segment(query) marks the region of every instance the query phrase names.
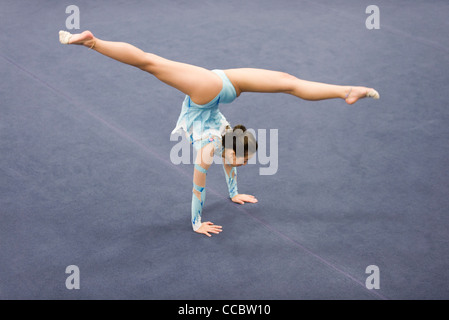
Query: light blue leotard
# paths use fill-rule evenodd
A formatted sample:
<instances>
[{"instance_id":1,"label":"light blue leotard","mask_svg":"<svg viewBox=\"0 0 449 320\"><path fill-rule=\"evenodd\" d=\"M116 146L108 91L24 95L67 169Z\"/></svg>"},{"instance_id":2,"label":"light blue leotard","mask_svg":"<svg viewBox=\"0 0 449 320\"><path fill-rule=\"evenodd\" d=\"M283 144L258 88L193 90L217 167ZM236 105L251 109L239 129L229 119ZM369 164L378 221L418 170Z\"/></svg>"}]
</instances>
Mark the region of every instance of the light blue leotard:
<instances>
[{"instance_id":1,"label":"light blue leotard","mask_svg":"<svg viewBox=\"0 0 449 320\"><path fill-rule=\"evenodd\" d=\"M219 109L219 103L230 103L236 99L236 90L226 75L222 70L211 70L222 78L223 85L221 92L212 100L208 104L200 105L194 103L189 96L186 96L182 105L182 109L175 128L172 132L172 135L180 130L184 131L188 135L190 142L197 151L215 138L219 138L220 140L225 131L227 126L230 126L228 122Z\"/></svg>"},{"instance_id":2,"label":"light blue leotard","mask_svg":"<svg viewBox=\"0 0 449 320\"><path fill-rule=\"evenodd\" d=\"M223 83L222 90L213 100L206 104L202 105L195 104L188 95L186 96L183 103L181 113L179 117L175 128L172 132L172 135L180 130L185 132L194 148L199 150L209 143L213 143L215 154L221 156L223 150L222 143L222 136L225 132L226 128L230 126L228 122L219 109L219 103L231 103L237 97L235 89L231 82L222 70L213 70L211 71L219 75ZM204 205L206 192L205 188L197 185L193 182L193 188L201 194L200 199L192 191L192 206L191 210L192 216L192 225L195 232L201 225L201 220L202 210ZM237 183L237 171L234 166L228 175L223 165L230 198L238 194ZM203 168L199 165L195 163L195 169L207 175L207 170Z\"/></svg>"}]
</instances>

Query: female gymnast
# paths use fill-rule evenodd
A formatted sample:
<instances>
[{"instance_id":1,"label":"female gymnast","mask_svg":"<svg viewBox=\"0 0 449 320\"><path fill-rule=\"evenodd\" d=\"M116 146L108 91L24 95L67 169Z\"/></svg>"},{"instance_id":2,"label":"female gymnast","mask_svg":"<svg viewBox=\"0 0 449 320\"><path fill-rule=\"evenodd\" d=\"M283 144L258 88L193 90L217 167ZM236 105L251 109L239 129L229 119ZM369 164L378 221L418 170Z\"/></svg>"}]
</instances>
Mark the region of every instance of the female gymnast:
<instances>
[{"instance_id":1,"label":"female gymnast","mask_svg":"<svg viewBox=\"0 0 449 320\"><path fill-rule=\"evenodd\" d=\"M222 226L215 225L211 222L200 222L205 199L206 175L215 154L222 157L230 198L236 203L256 203L257 199L253 195L239 194L237 188L237 167L245 165L257 150L257 142L253 135L242 125L235 126L233 130L218 108L219 103L230 103L244 92L287 93L306 100L321 100L335 98L340 98L351 104L364 97L379 99L379 93L371 88L356 86L344 86L327 84L303 80L286 73L260 69L243 68L212 71L193 65L172 61L142 50L127 43L106 41L95 37L89 30L75 35L65 31L59 31L59 39L62 44L73 44L82 45L118 61L138 68L151 74L161 81L177 89L186 94L177 124L173 132L180 130L185 131L194 147L198 152L194 167L191 214L193 231L209 236L222 232Z\"/></svg>"}]
</instances>

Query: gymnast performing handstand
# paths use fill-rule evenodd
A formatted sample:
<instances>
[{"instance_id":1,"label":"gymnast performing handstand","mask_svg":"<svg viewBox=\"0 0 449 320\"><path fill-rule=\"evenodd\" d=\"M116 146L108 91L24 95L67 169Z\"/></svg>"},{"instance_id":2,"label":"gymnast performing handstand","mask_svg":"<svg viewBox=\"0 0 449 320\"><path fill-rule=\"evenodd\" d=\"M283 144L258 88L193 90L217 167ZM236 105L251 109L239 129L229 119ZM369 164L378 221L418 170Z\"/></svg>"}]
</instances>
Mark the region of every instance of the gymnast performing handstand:
<instances>
[{"instance_id":1,"label":"gymnast performing handstand","mask_svg":"<svg viewBox=\"0 0 449 320\"><path fill-rule=\"evenodd\" d=\"M214 154L223 158L223 167L231 201L241 204L258 202L255 196L237 193L237 167L245 165L257 150L257 140L242 124L232 128L218 108L220 103L230 103L244 92L287 93L300 98L313 101L338 98L343 99L349 104L353 104L362 98L368 97L379 99L377 90L361 86L343 86L307 81L283 72L260 69L244 68L221 70L209 70L189 64L169 60L142 50L128 43L107 41L95 37L89 30L75 35L65 31L59 31L59 39L62 44L73 44L82 45L118 61L138 68L151 74L161 81L186 94L177 124L173 132L181 130L187 134L193 146L198 152L194 167L191 214L193 231L209 236L222 232L222 227L209 222L202 222L201 218L206 194L206 174L213 161Z\"/></svg>"}]
</instances>

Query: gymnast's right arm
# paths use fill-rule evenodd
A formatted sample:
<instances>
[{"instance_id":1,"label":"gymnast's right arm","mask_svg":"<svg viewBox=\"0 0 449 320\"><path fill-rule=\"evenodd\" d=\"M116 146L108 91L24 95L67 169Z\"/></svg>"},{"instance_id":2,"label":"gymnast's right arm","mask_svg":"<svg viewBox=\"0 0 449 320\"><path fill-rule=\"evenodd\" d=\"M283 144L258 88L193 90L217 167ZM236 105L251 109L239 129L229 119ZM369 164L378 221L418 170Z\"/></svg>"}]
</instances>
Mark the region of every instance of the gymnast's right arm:
<instances>
[{"instance_id":1,"label":"gymnast's right arm","mask_svg":"<svg viewBox=\"0 0 449 320\"><path fill-rule=\"evenodd\" d=\"M199 161L201 162L195 164L194 173L192 196L191 214L192 224L193 230L198 233L206 235L210 237L210 233L217 234L222 231L221 226L214 225L212 222L201 222L202 212L205 201L206 191L205 187L206 183L206 177L210 164L207 162Z\"/></svg>"}]
</instances>

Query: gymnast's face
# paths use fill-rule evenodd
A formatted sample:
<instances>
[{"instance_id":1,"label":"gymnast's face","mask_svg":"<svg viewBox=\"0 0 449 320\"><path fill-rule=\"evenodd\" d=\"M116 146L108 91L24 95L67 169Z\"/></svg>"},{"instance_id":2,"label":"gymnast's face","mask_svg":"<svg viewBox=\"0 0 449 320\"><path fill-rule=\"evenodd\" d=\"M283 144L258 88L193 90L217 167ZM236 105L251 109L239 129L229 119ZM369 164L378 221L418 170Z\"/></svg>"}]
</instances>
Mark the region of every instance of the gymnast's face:
<instances>
[{"instance_id":1,"label":"gymnast's face","mask_svg":"<svg viewBox=\"0 0 449 320\"><path fill-rule=\"evenodd\" d=\"M246 165L248 161L253 155L246 155L243 157L237 157L233 149L226 149L224 153L224 158L227 164L228 164L233 167L238 167Z\"/></svg>"}]
</instances>

